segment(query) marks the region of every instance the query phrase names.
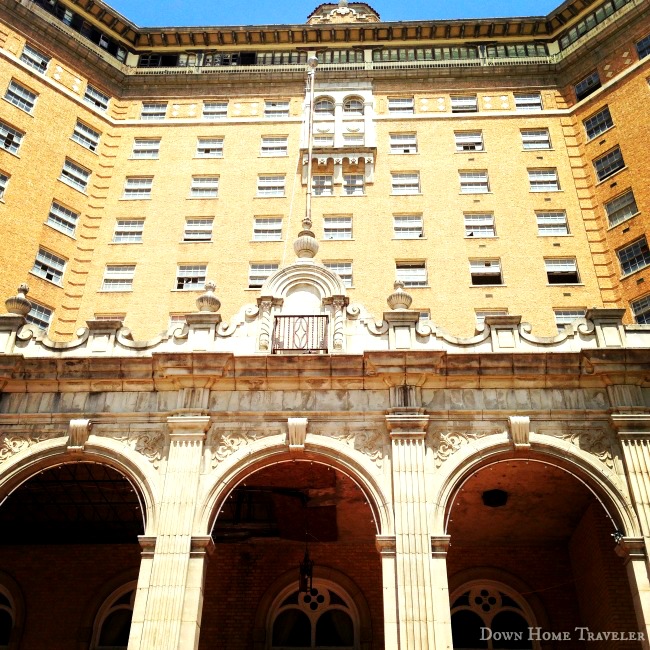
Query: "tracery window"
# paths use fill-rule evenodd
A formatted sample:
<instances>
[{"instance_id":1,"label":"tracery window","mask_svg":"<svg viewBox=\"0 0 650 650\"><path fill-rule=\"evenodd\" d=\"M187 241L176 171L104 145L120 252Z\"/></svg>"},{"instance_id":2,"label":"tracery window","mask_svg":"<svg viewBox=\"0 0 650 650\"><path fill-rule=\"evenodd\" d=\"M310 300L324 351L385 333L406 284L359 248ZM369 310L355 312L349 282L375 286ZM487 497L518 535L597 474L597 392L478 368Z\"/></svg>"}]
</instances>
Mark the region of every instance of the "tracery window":
<instances>
[{"instance_id":1,"label":"tracery window","mask_svg":"<svg viewBox=\"0 0 650 650\"><path fill-rule=\"evenodd\" d=\"M95 624L94 642L92 646L93 650L127 650L133 612L133 607L136 591L136 582L134 581L123 586L112 593L99 610Z\"/></svg>"}]
</instances>

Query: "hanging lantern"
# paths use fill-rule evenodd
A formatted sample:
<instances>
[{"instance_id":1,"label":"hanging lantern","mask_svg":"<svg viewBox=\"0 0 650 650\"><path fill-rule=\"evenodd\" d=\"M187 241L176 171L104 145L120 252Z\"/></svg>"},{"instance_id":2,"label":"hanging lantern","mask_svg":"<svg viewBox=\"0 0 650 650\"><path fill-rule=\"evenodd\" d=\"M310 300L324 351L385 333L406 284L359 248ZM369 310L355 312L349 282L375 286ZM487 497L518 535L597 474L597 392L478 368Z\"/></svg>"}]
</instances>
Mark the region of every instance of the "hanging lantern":
<instances>
[{"instance_id":1,"label":"hanging lantern","mask_svg":"<svg viewBox=\"0 0 650 650\"><path fill-rule=\"evenodd\" d=\"M299 592L309 592L312 588L314 561L310 559L308 548L306 544L305 550L305 554L303 559L299 566Z\"/></svg>"}]
</instances>

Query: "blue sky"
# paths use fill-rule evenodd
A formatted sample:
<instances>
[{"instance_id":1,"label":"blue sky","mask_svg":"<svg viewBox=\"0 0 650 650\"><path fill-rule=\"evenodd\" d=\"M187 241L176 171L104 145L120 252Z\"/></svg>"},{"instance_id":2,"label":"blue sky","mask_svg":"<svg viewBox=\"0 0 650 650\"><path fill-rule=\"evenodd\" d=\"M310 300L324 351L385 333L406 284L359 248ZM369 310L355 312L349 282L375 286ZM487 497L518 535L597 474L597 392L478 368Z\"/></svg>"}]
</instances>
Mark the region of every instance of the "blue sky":
<instances>
[{"instance_id":1,"label":"blue sky","mask_svg":"<svg viewBox=\"0 0 650 650\"><path fill-rule=\"evenodd\" d=\"M237 2L191 2L187 0L106 0L109 4L138 26L194 26L284 24L303 24L306 18L321 2L317 0L252 0ZM391 0L371 0L370 4L385 21L407 20L531 16L546 15L560 4L560 0L458 0L454 2L435 0L413 0L402 3Z\"/></svg>"}]
</instances>

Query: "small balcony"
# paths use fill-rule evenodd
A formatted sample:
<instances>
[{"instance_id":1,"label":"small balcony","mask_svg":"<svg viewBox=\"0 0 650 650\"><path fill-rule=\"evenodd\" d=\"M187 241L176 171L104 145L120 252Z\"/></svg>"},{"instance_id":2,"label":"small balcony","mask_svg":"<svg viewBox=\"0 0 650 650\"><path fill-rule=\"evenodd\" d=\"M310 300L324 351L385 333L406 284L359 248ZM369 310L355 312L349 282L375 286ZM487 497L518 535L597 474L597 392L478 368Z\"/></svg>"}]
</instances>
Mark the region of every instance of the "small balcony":
<instances>
[{"instance_id":1,"label":"small balcony","mask_svg":"<svg viewBox=\"0 0 650 650\"><path fill-rule=\"evenodd\" d=\"M272 340L272 354L280 354L298 353L303 354L324 354L328 352L328 315L293 315L289 316L275 316Z\"/></svg>"}]
</instances>

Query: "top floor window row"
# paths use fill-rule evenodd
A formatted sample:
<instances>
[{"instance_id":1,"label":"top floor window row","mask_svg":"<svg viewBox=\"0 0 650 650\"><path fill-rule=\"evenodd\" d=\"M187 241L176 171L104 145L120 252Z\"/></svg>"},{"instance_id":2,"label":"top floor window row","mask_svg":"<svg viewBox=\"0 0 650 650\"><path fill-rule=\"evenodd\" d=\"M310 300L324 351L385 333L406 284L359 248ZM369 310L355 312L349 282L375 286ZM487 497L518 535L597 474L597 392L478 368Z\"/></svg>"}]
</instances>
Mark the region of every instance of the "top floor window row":
<instances>
[{"instance_id":1,"label":"top floor window row","mask_svg":"<svg viewBox=\"0 0 650 650\"><path fill-rule=\"evenodd\" d=\"M42 53L28 44L25 44L20 59L29 66L41 73L45 72L50 61L50 57Z\"/></svg>"},{"instance_id":2,"label":"top floor window row","mask_svg":"<svg viewBox=\"0 0 650 650\"><path fill-rule=\"evenodd\" d=\"M159 67L211 67L234 66L269 65L293 65L306 64L308 53L295 51L280 52L220 52L216 51L181 53L151 53L140 55L138 67L152 68Z\"/></svg>"},{"instance_id":3,"label":"top floor window row","mask_svg":"<svg viewBox=\"0 0 650 650\"><path fill-rule=\"evenodd\" d=\"M580 38L603 22L616 11L633 0L607 0L584 18L577 23L562 36L559 41L560 49L564 50Z\"/></svg>"}]
</instances>

